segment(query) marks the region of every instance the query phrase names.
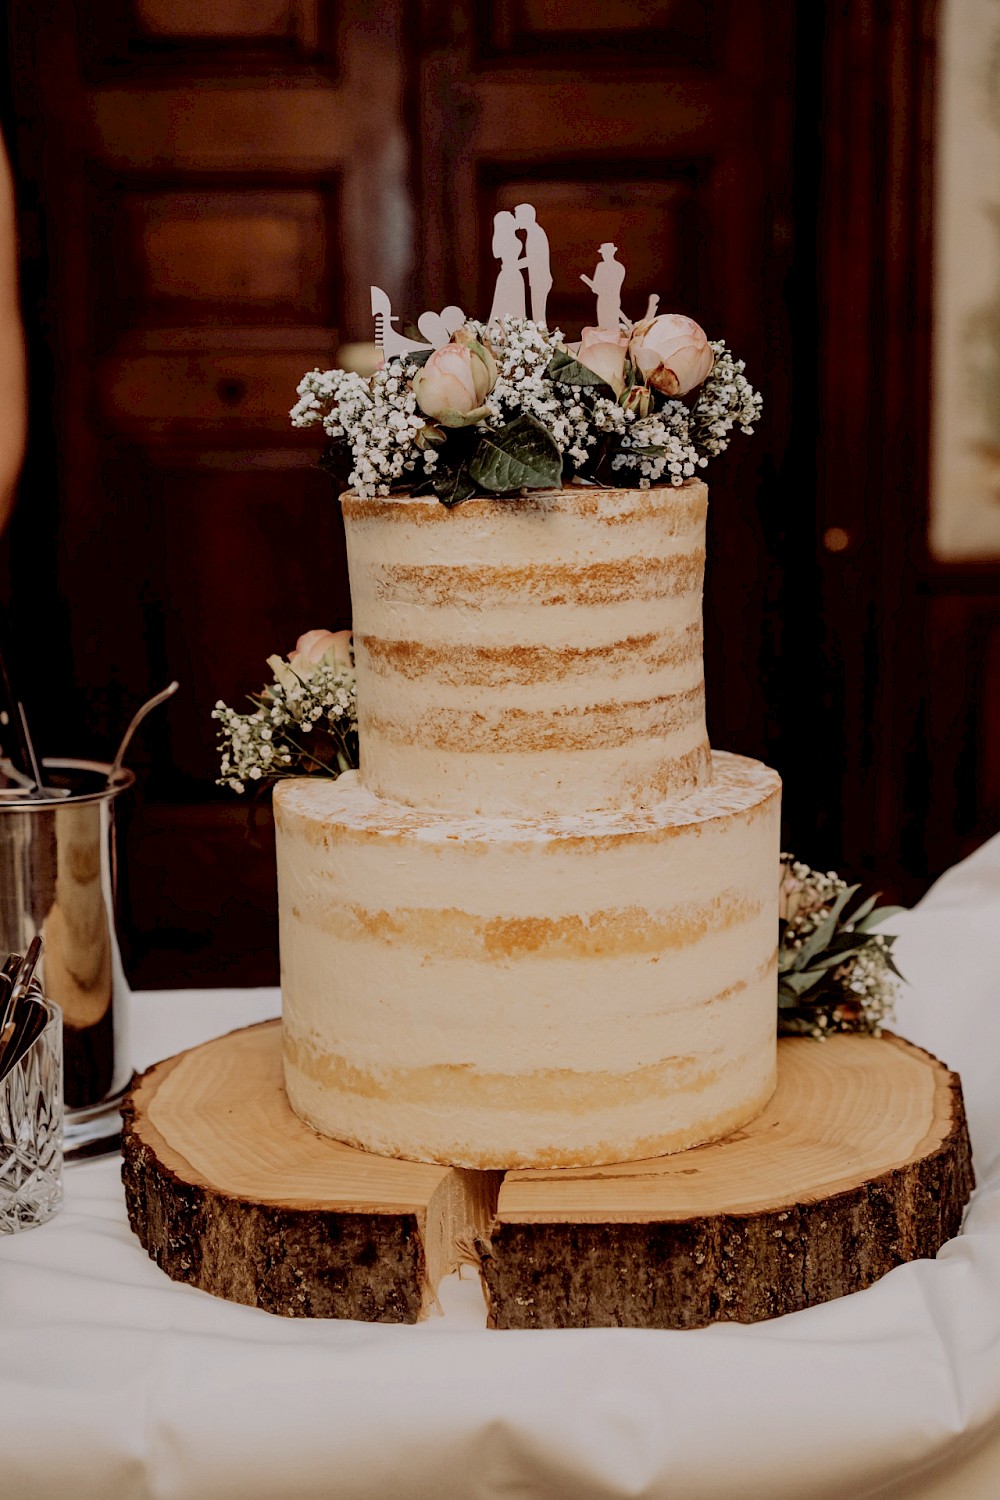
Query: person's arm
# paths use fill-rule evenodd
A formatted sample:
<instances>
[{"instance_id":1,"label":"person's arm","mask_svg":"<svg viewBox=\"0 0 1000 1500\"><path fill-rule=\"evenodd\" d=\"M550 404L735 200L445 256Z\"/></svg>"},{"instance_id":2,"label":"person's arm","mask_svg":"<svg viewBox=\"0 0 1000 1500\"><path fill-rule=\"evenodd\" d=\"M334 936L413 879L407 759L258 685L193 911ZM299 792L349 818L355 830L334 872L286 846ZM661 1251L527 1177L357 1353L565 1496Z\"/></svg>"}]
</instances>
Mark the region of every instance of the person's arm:
<instances>
[{"instance_id":1,"label":"person's arm","mask_svg":"<svg viewBox=\"0 0 1000 1500\"><path fill-rule=\"evenodd\" d=\"M5 527L13 506L17 480L23 459L26 439L27 409L25 350L18 295L18 252L13 181L6 152L0 139L0 533Z\"/></svg>"}]
</instances>

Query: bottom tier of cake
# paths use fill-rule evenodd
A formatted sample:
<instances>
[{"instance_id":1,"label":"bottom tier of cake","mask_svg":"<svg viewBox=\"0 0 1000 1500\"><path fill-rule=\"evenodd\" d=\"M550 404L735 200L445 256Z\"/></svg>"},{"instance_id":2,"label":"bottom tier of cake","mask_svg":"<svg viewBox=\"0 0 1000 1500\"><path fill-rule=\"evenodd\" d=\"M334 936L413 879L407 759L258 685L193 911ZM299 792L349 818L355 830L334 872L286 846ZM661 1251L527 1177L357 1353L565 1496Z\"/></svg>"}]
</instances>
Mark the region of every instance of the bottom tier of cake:
<instances>
[{"instance_id":1,"label":"bottom tier of cake","mask_svg":"<svg viewBox=\"0 0 1000 1500\"><path fill-rule=\"evenodd\" d=\"M334 781L302 780L279 785L275 800L280 908L285 1082L292 1108L318 1131L376 1153L477 1168L585 1166L663 1155L734 1132L763 1108L775 1086L777 887L780 785L777 773L752 760L716 752L712 785L650 812L522 821L456 817L419 811L374 798L351 772Z\"/></svg>"}]
</instances>

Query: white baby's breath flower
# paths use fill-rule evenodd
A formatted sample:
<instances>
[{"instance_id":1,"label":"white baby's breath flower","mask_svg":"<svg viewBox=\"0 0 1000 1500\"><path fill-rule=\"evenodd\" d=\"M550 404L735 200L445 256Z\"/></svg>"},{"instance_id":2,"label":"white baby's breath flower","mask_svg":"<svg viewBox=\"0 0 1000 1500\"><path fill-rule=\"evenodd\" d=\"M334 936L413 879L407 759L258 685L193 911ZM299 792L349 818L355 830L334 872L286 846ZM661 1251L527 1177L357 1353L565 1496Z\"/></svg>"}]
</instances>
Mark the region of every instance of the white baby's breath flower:
<instances>
[{"instance_id":1,"label":"white baby's breath flower","mask_svg":"<svg viewBox=\"0 0 1000 1500\"><path fill-rule=\"evenodd\" d=\"M530 320L506 316L489 326L470 320L466 330L489 346L497 366L497 380L483 400L483 427L502 427L521 416L529 416L544 427L566 461L565 479L575 471L585 477L606 460L619 481L682 484L727 447L734 429L749 433L760 416L762 401L746 380L743 366L720 340L710 344L715 365L691 405L670 398L650 412L649 401L629 403L627 389L620 403L601 386L577 387L547 377L553 355L566 350L561 331L544 329ZM332 441L344 441L349 452L348 482L363 497L381 496L428 481L442 467L450 468L446 448L416 442L426 425L411 385L419 363L395 358L369 379L344 371L312 371L302 379L291 415L293 426L321 426Z\"/></svg>"},{"instance_id":2,"label":"white baby's breath flower","mask_svg":"<svg viewBox=\"0 0 1000 1500\"><path fill-rule=\"evenodd\" d=\"M271 658L274 680L252 703L256 705L251 713L240 714L219 700L211 716L219 722L220 783L241 794L249 783L263 783L281 776L320 773L335 776L357 764L357 720L354 670L331 653L313 666L307 677L299 678L280 657Z\"/></svg>"}]
</instances>

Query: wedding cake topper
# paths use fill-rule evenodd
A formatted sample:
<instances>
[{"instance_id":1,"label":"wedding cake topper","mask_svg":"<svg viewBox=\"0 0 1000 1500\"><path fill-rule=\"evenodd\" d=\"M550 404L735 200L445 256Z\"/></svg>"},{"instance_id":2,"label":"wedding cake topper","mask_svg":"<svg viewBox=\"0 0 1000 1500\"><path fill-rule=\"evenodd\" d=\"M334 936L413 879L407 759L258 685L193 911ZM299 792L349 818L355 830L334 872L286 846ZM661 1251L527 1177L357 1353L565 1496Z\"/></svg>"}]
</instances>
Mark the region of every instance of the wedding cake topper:
<instances>
[{"instance_id":1,"label":"wedding cake topper","mask_svg":"<svg viewBox=\"0 0 1000 1500\"><path fill-rule=\"evenodd\" d=\"M609 241L598 247L601 258L592 278L582 273L580 278L597 296L597 326L604 328L616 328L624 322L621 306L621 292L626 272L624 265L616 259L617 247Z\"/></svg>"},{"instance_id":2,"label":"wedding cake topper","mask_svg":"<svg viewBox=\"0 0 1000 1500\"><path fill-rule=\"evenodd\" d=\"M535 208L529 204L519 204L513 212L501 211L494 215L493 254L501 263L488 322L498 322L504 315L523 319L526 315L525 282L521 271L526 270L532 321L544 326L546 318L546 303L552 283L548 237L537 221Z\"/></svg>"},{"instance_id":3,"label":"wedding cake topper","mask_svg":"<svg viewBox=\"0 0 1000 1500\"><path fill-rule=\"evenodd\" d=\"M392 325L398 320L392 312L388 294L374 284L371 288L371 304L375 325L375 342L382 351L385 361L421 351L443 347L466 321L464 312L456 306L447 307L440 313L424 312L418 320L417 329L423 335L426 342L411 339L399 333Z\"/></svg>"},{"instance_id":4,"label":"wedding cake topper","mask_svg":"<svg viewBox=\"0 0 1000 1500\"><path fill-rule=\"evenodd\" d=\"M371 305L382 362L370 379L341 369L311 372L300 384L291 422L297 427L322 426L329 440L321 462L343 486L363 497L434 493L447 507L478 495L516 499L530 491L574 483L610 487L682 484L727 447L734 428L750 434L763 404L723 341L710 339L692 318L676 313L658 314L659 295L650 293L642 320L633 324L622 309L626 262L611 239L596 247L593 273L577 272L596 297L596 320L573 342L545 321L553 280L549 240L532 204L522 203L494 214L491 245L498 267L489 314L484 322L456 305L422 312L413 327L395 313L385 289L371 287Z\"/></svg>"},{"instance_id":5,"label":"wedding cake topper","mask_svg":"<svg viewBox=\"0 0 1000 1500\"><path fill-rule=\"evenodd\" d=\"M492 253L500 263L486 326L498 325L504 317L525 320L530 296L530 320L545 327L547 300L553 283L548 236L537 220L536 211L532 204L522 203L512 211L498 210L493 219ZM386 360L443 348L467 320L461 308L452 305L439 312L426 311L417 319L417 330L423 337L422 341L406 337L393 326L399 319L392 313L390 298L382 288L371 286L372 313L375 320L375 341ZM582 273L579 278L597 295L596 328L631 331L634 325L622 312L621 293L627 269L617 257L618 247L610 241L599 246L600 259L592 277ZM654 318L659 302L658 293L649 294L644 320Z\"/></svg>"}]
</instances>

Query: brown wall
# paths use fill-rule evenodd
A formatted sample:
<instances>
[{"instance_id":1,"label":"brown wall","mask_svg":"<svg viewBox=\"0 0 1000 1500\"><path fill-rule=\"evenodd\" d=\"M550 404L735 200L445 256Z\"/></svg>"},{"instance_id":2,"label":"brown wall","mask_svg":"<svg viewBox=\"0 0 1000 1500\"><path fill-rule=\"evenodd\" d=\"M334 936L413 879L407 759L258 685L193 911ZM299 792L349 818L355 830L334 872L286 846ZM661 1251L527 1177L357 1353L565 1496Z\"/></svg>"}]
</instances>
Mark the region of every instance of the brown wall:
<instances>
[{"instance_id":1,"label":"brown wall","mask_svg":"<svg viewBox=\"0 0 1000 1500\"><path fill-rule=\"evenodd\" d=\"M135 747L143 789L132 818L127 861L134 972L143 983L269 982L277 972L270 820L216 789L211 705L258 687L265 657L310 627L347 624L349 601L337 505L310 438L290 431L286 418L301 371L331 361L339 342L370 337L369 282L384 285L398 307L487 304L492 212L526 198L536 203L560 267L550 309L570 333L589 313L577 275L606 237L621 244L635 315L652 289L743 353L768 405L760 433L714 464L705 647L712 739L774 762L786 778L786 839L802 854L910 895L994 827L1000 802L1000 717L982 708L1000 687L997 576L935 569L926 558L930 170L935 7L902 1L815 7L765 0L582 5L563 0L424 3L306 0L131 0L87 8L62 0L14 0L5 124L20 183L33 390L32 446L9 550L14 628L22 657L43 637L47 669L33 696L40 737L51 752L108 754L137 701L176 675L184 689Z\"/></svg>"}]
</instances>

